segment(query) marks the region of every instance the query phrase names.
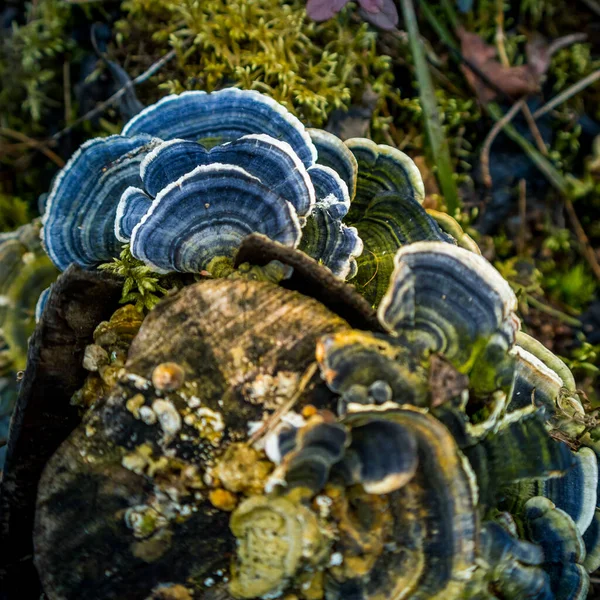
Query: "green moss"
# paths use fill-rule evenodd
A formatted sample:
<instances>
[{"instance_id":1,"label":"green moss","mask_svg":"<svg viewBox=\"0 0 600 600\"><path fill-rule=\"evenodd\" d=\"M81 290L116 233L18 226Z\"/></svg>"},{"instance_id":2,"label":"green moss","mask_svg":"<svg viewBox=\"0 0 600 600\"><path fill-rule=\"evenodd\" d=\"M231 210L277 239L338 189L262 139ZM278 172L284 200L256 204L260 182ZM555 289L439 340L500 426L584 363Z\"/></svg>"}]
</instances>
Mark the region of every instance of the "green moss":
<instances>
[{"instance_id":1,"label":"green moss","mask_svg":"<svg viewBox=\"0 0 600 600\"><path fill-rule=\"evenodd\" d=\"M225 0L125 0L121 6L126 15L117 25L120 43L132 56L135 43L147 45L149 39L164 49L167 44L179 50L176 64L162 71L157 79L165 93L175 93L191 89L211 91L222 87L233 86L261 91L276 99L307 123L316 126L322 125L332 111L360 101L367 85L380 95L380 105L392 92L391 58L376 52L377 33L366 24L352 20L351 11L343 11L340 17L322 24L316 24L307 18L302 0L283 3L278 0L233 1Z\"/></svg>"},{"instance_id":2,"label":"green moss","mask_svg":"<svg viewBox=\"0 0 600 600\"><path fill-rule=\"evenodd\" d=\"M474 138L474 128L481 119L481 114L479 106L474 98L460 98L442 89L437 89L436 94L442 126L445 135L449 141L450 151L455 163L455 168L458 173L471 170L473 146L471 142ZM402 139L393 140L410 154L421 154L425 152L426 142L423 128L421 103L418 96L398 97L394 107L394 122L402 124L400 135Z\"/></svg>"},{"instance_id":3,"label":"green moss","mask_svg":"<svg viewBox=\"0 0 600 600\"><path fill-rule=\"evenodd\" d=\"M567 266L563 268L553 268L545 275L543 286L544 288L552 298L576 311L582 310L592 299L595 293L597 285L596 280L591 273L588 267L582 261L572 266Z\"/></svg>"},{"instance_id":4,"label":"green moss","mask_svg":"<svg viewBox=\"0 0 600 600\"><path fill-rule=\"evenodd\" d=\"M56 83L62 79L62 61L58 58L66 51L73 47L73 42L68 39L67 31L71 10L71 4L60 0L41 0L28 5L25 25L13 25L11 35L3 35L0 54L0 103L6 116L3 121L9 120L9 116L27 115L35 124L41 120L46 110L57 105Z\"/></svg>"},{"instance_id":5,"label":"green moss","mask_svg":"<svg viewBox=\"0 0 600 600\"><path fill-rule=\"evenodd\" d=\"M20 198L0 192L0 233L15 230L20 226L29 222L30 218L27 204Z\"/></svg>"}]
</instances>

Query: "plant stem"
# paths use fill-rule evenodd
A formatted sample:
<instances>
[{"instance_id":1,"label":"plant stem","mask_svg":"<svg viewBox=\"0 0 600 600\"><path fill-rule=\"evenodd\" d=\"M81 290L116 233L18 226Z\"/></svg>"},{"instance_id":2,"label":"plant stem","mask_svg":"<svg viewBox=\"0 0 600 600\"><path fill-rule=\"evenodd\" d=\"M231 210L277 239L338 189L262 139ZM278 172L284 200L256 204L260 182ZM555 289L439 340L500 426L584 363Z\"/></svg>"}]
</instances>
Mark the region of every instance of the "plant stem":
<instances>
[{"instance_id":1,"label":"plant stem","mask_svg":"<svg viewBox=\"0 0 600 600\"><path fill-rule=\"evenodd\" d=\"M600 68L587 76L578 82L574 84L553 98L538 110L534 112L533 117L537 119L584 89L599 79L600 79Z\"/></svg>"},{"instance_id":2,"label":"plant stem","mask_svg":"<svg viewBox=\"0 0 600 600\"><path fill-rule=\"evenodd\" d=\"M493 127L487 135L482 146L480 161L483 179L486 186L490 188L492 187L492 180L489 168L489 156L492 144L501 130L507 127L525 103L526 99L523 98L514 103L510 110L507 113L497 120Z\"/></svg>"},{"instance_id":3,"label":"plant stem","mask_svg":"<svg viewBox=\"0 0 600 600\"><path fill-rule=\"evenodd\" d=\"M435 15L432 9L426 0L421 0L419 4L421 10L431 26L433 27L440 38L450 49L457 51L459 50L459 48L448 30Z\"/></svg>"},{"instance_id":4,"label":"plant stem","mask_svg":"<svg viewBox=\"0 0 600 600\"><path fill-rule=\"evenodd\" d=\"M577 328L580 328L582 325L581 321L575 318L538 300L530 294L526 294L526 300L528 304L538 310L556 318L567 325Z\"/></svg>"},{"instance_id":5,"label":"plant stem","mask_svg":"<svg viewBox=\"0 0 600 600\"><path fill-rule=\"evenodd\" d=\"M97 104L97 106L87 112L69 125L52 136L50 140L56 140L68 133L75 127L81 123L103 113L107 108L115 103L131 88L145 81L161 69L166 64L176 56L176 50L172 49L149 67L145 72L128 82L106 100Z\"/></svg>"},{"instance_id":6,"label":"plant stem","mask_svg":"<svg viewBox=\"0 0 600 600\"><path fill-rule=\"evenodd\" d=\"M496 0L496 34L495 39L499 57L504 67L509 67L510 65L505 46L504 19L504 0Z\"/></svg>"},{"instance_id":7,"label":"plant stem","mask_svg":"<svg viewBox=\"0 0 600 600\"><path fill-rule=\"evenodd\" d=\"M544 156L509 123L505 123L501 126L507 136L517 143L524 151L530 159L546 177L553 187L567 197L573 196L573 190L571 185L564 175L558 171L554 165ZM486 107L489 113L495 121L499 122L503 120L505 116L499 106L494 103L488 103Z\"/></svg>"},{"instance_id":8,"label":"plant stem","mask_svg":"<svg viewBox=\"0 0 600 600\"><path fill-rule=\"evenodd\" d=\"M434 88L421 41L416 17L412 0L400 0L401 7L413 57L419 89L420 100L434 162L437 167L437 174L441 190L444 196L449 214L453 216L460 207L460 203L452 166L448 144L442 128Z\"/></svg>"},{"instance_id":9,"label":"plant stem","mask_svg":"<svg viewBox=\"0 0 600 600\"><path fill-rule=\"evenodd\" d=\"M456 13L453 6L449 0L441 0L441 4L445 12L447 17L451 24L454 29L458 28L459 21Z\"/></svg>"},{"instance_id":10,"label":"plant stem","mask_svg":"<svg viewBox=\"0 0 600 600\"><path fill-rule=\"evenodd\" d=\"M596 252L592 246L588 237L577 215L572 202L570 198L565 198L565 206L568 215L577 237L581 245L582 252L596 278L600 281L600 265L596 256Z\"/></svg>"}]
</instances>

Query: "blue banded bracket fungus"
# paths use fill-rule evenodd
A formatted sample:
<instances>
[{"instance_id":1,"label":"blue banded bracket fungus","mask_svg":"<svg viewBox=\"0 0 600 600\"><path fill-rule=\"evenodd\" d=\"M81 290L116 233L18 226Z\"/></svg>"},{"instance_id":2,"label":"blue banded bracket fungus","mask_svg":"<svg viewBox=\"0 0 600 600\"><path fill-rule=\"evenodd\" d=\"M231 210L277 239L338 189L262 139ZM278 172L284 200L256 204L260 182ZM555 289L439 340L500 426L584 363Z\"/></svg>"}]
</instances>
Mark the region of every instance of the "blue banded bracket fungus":
<instances>
[{"instance_id":1,"label":"blue banded bracket fungus","mask_svg":"<svg viewBox=\"0 0 600 600\"><path fill-rule=\"evenodd\" d=\"M421 176L410 158L398 150L358 138L344 142L323 130L307 129L281 105L256 91L225 89L214 93L191 92L170 96L142 111L127 124L121 134L89 141L80 148L57 177L45 205L43 241L49 255L61 271L73 263L89 269L118 255L122 244L129 244L133 256L157 272L208 272L217 276L231 271L231 262L245 235L259 232L288 246L299 248L342 279L355 279L358 288L373 305L380 301L391 275L393 255L403 245L420 240L438 240L477 249L451 217L431 217L421 206L424 194Z\"/></svg>"},{"instance_id":2,"label":"blue banded bracket fungus","mask_svg":"<svg viewBox=\"0 0 600 600\"><path fill-rule=\"evenodd\" d=\"M178 589L186 598L340 600L586 598L590 573L600 566L599 427L588 418L567 365L520 330L516 298L508 284L451 217L423 209L423 182L412 160L398 150L361 138L343 142L325 131L307 129L278 103L256 92L227 89L215 93L191 92L168 97L142 111L117 135L84 143L56 179L47 201L42 238L50 259L62 270L74 263L88 270L118 255L123 244L152 271L213 274L168 296L145 316L128 304L95 326L92 338L76 351L87 374L70 401L84 409L82 421L48 461L38 487L32 554L48 600L150 598L155 590ZM282 249L277 262L239 263L249 238ZM41 297L39 337L52 329L53 301ZM256 274L266 264L289 279L280 285ZM13 240L0 238L0 260L11 258ZM36 362L26 373L27 393L35 392Z\"/></svg>"},{"instance_id":3,"label":"blue banded bracket fungus","mask_svg":"<svg viewBox=\"0 0 600 600\"><path fill-rule=\"evenodd\" d=\"M118 255L122 243L129 243L133 255L158 272L209 272L225 259L231 262L243 237L256 231L293 248L302 244L307 252L344 279L356 273L356 258L362 251L362 243L355 229L341 223L350 206L349 187L355 189L353 163L341 176L329 166L317 164L317 149L305 127L280 104L258 92L227 89L212 93L190 92L168 97L141 112L125 126L122 134L93 140L83 145L58 176L48 197L44 219L43 241L50 257L62 271L72 262L89 269ZM343 147L338 160L344 168L351 154Z\"/></svg>"},{"instance_id":4,"label":"blue banded bracket fungus","mask_svg":"<svg viewBox=\"0 0 600 600\"><path fill-rule=\"evenodd\" d=\"M586 598L590 573L600 562L597 431L586 429L585 413L564 363L519 331L515 296L500 275L481 255L440 240L412 242L396 252L391 280L378 308L380 331L357 330L314 299L269 282L238 279L202 280L167 298L128 334L127 360L91 404L83 422L51 458L40 482L34 538L36 563L49 599L146 597L160 585L181 585L195 598L251 599L293 596L312 600L432 598ZM119 315L98 329L85 364L92 370L123 327ZM442 397L432 393L435 386L448 385ZM445 383L435 382L442 361ZM84 536L73 532L74 520Z\"/></svg>"}]
</instances>

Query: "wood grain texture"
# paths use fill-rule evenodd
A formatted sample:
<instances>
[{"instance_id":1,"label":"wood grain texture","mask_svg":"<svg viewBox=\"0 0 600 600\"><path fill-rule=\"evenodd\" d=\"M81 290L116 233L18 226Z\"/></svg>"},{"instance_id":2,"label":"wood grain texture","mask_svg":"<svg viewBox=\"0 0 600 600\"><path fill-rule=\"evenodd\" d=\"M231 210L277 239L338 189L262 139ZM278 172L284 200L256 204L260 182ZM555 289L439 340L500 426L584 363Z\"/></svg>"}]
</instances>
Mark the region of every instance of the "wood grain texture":
<instances>
[{"instance_id":1,"label":"wood grain texture","mask_svg":"<svg viewBox=\"0 0 600 600\"><path fill-rule=\"evenodd\" d=\"M193 494L194 476L182 477L188 467L200 483L208 465L213 463L230 443L247 439L249 421L259 421L274 410L256 390L267 387L279 373L285 373L288 381L296 382L315 359L315 346L319 336L348 328L348 323L315 300L269 283L243 280L211 280L192 285L162 302L148 315L130 348L125 373L107 398L99 402L48 463L40 483L35 533L35 559L49 599L146 599L161 583L179 583L192 590L194 599L229 598L222 575L227 575L235 541L229 530L229 513L217 510L208 501L206 491L197 497ZM161 499L164 513L186 504L193 510L188 517L169 519L168 524L142 540L135 538L124 522L125 511L133 506L150 505L170 488L177 488L177 502ZM183 418L179 433L168 440L159 424L147 425L127 409L127 400L142 393L145 406L154 406L157 399L172 403ZM224 424L222 439L216 444L203 438L203 432L186 423L191 396L200 401L200 407L221 414ZM185 384L177 391L162 393L149 384L156 365L174 360L185 371ZM121 465L124 458L137 454L141 445L152 448L152 463L162 460L163 467L153 474L146 470L137 473ZM298 408L309 402L324 407L333 400L317 373L299 399ZM204 584L212 578L216 585Z\"/></svg>"}]
</instances>

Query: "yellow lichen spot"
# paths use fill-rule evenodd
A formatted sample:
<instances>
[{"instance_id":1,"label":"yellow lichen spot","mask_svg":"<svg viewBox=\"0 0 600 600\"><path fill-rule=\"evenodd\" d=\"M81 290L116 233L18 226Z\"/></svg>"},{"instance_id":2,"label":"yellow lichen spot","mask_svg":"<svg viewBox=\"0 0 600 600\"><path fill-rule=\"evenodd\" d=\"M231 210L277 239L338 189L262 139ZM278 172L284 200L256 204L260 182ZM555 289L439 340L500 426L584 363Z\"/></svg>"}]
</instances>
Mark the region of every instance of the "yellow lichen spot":
<instances>
[{"instance_id":1,"label":"yellow lichen spot","mask_svg":"<svg viewBox=\"0 0 600 600\"><path fill-rule=\"evenodd\" d=\"M209 491L209 500L214 507L225 512L232 512L237 505L238 499L234 494L227 490L220 488Z\"/></svg>"},{"instance_id":2,"label":"yellow lichen spot","mask_svg":"<svg viewBox=\"0 0 600 600\"><path fill-rule=\"evenodd\" d=\"M121 463L123 467L138 474L146 474L151 477L154 477L155 473L164 469L169 465L169 459L163 455L157 460L152 459L153 450L151 444L145 443L139 446L132 452L123 457Z\"/></svg>"},{"instance_id":3,"label":"yellow lichen spot","mask_svg":"<svg viewBox=\"0 0 600 600\"><path fill-rule=\"evenodd\" d=\"M144 405L145 399L142 394L136 394L126 402L126 407L128 411L132 413L137 420L139 417L139 409Z\"/></svg>"},{"instance_id":4,"label":"yellow lichen spot","mask_svg":"<svg viewBox=\"0 0 600 600\"><path fill-rule=\"evenodd\" d=\"M171 545L173 535L169 528L163 528L150 538L132 543L130 547L132 554L136 557L148 563L156 561L168 551Z\"/></svg>"},{"instance_id":5,"label":"yellow lichen spot","mask_svg":"<svg viewBox=\"0 0 600 600\"><path fill-rule=\"evenodd\" d=\"M193 600L193 596L189 589L179 584L161 584L154 589L151 594L144 600Z\"/></svg>"},{"instance_id":6,"label":"yellow lichen spot","mask_svg":"<svg viewBox=\"0 0 600 600\"><path fill-rule=\"evenodd\" d=\"M148 444L142 444L135 449L134 452L128 454L123 457L121 463L123 467L137 474L142 474L148 463L152 454L152 447Z\"/></svg>"},{"instance_id":7,"label":"yellow lichen spot","mask_svg":"<svg viewBox=\"0 0 600 600\"><path fill-rule=\"evenodd\" d=\"M312 572L307 571L300 574L297 578L297 584L300 590L300 598L303 600L321 600L324 596L324 574L322 571Z\"/></svg>"},{"instance_id":8,"label":"yellow lichen spot","mask_svg":"<svg viewBox=\"0 0 600 600\"><path fill-rule=\"evenodd\" d=\"M237 539L237 555L231 571L230 593L237 598L251 598L281 592L303 564L315 564L323 558L326 545L315 514L301 504L291 501L284 497L253 496L241 504L232 515L230 522L231 531Z\"/></svg>"},{"instance_id":9,"label":"yellow lichen spot","mask_svg":"<svg viewBox=\"0 0 600 600\"><path fill-rule=\"evenodd\" d=\"M171 362L160 363L153 371L152 376L152 383L157 390L164 391L175 391L183 385L185 377L185 373L182 367L176 363Z\"/></svg>"},{"instance_id":10,"label":"yellow lichen spot","mask_svg":"<svg viewBox=\"0 0 600 600\"><path fill-rule=\"evenodd\" d=\"M308 419L313 416L317 414L318 411L316 407L312 405L306 405L302 410L302 416L306 419Z\"/></svg>"},{"instance_id":11,"label":"yellow lichen spot","mask_svg":"<svg viewBox=\"0 0 600 600\"><path fill-rule=\"evenodd\" d=\"M216 448L222 440L225 427L225 423L222 414L207 407L201 406L190 412L184 415L183 422L187 425L193 427L197 430L200 438L207 441Z\"/></svg>"},{"instance_id":12,"label":"yellow lichen spot","mask_svg":"<svg viewBox=\"0 0 600 600\"><path fill-rule=\"evenodd\" d=\"M224 454L219 460L213 474L221 481L224 488L232 492L250 495L257 495L262 493L266 481L273 468L272 462L262 459L258 451L243 443L234 443L229 446Z\"/></svg>"},{"instance_id":13,"label":"yellow lichen spot","mask_svg":"<svg viewBox=\"0 0 600 600\"><path fill-rule=\"evenodd\" d=\"M93 336L95 343L105 348L109 348L113 350L115 346L128 347L134 337L137 333L143 321L143 315L131 304L127 304L116 311L111 317L109 321L101 322L95 330Z\"/></svg>"},{"instance_id":14,"label":"yellow lichen spot","mask_svg":"<svg viewBox=\"0 0 600 600\"><path fill-rule=\"evenodd\" d=\"M103 382L107 387L111 388L117 383L119 379L125 372L123 368L119 366L107 365L99 368L99 374Z\"/></svg>"}]
</instances>

